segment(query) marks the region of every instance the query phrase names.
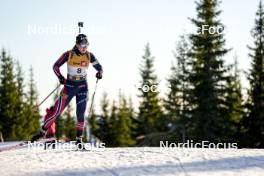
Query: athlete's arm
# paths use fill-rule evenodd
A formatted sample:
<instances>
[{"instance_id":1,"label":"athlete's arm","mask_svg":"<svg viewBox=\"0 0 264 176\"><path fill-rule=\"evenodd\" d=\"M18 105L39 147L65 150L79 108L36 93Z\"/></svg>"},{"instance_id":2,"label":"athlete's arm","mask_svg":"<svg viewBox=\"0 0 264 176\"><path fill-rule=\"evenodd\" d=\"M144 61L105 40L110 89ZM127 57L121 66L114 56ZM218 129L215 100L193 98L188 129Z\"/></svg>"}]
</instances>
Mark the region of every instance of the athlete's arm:
<instances>
[{"instance_id":1,"label":"athlete's arm","mask_svg":"<svg viewBox=\"0 0 264 176\"><path fill-rule=\"evenodd\" d=\"M67 62L69 56L69 52L64 52L66 53L63 53L61 57L57 60L53 66L53 68L54 72L59 79L63 79L65 77L61 74L60 69L60 67L66 62Z\"/></svg>"},{"instance_id":2,"label":"athlete's arm","mask_svg":"<svg viewBox=\"0 0 264 176\"><path fill-rule=\"evenodd\" d=\"M95 69L99 72L103 72L102 66L101 65L92 53L90 53L91 59L90 61Z\"/></svg>"}]
</instances>

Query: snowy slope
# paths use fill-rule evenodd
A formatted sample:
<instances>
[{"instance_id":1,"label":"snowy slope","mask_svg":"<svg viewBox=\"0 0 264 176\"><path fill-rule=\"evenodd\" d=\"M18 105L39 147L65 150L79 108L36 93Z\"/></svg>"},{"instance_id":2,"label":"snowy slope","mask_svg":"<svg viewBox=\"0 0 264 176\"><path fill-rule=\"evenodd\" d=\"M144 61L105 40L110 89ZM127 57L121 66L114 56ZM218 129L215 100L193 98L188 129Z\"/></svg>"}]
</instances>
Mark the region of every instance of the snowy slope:
<instances>
[{"instance_id":1,"label":"snowy slope","mask_svg":"<svg viewBox=\"0 0 264 176\"><path fill-rule=\"evenodd\" d=\"M219 176L229 176L233 175L244 176L264 176L264 150L248 149L224 149L220 150L214 149L164 149L147 147L145 148L109 148L92 151L79 151L47 150L39 149L29 150L26 148L16 150L0 152L0 176L11 175L71 175L112 176L137 176L167 176L171 175L188 176L198 176L202 175Z\"/></svg>"}]
</instances>

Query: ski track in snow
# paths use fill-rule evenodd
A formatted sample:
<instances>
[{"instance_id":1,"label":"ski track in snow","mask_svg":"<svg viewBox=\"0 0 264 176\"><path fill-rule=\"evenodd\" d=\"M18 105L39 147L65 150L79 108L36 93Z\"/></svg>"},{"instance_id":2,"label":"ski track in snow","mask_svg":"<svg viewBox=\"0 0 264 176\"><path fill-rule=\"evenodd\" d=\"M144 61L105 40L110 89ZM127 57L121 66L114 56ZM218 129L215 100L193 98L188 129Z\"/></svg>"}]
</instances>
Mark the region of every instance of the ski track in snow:
<instances>
[{"instance_id":1,"label":"ski track in snow","mask_svg":"<svg viewBox=\"0 0 264 176\"><path fill-rule=\"evenodd\" d=\"M40 148L30 149L25 148L21 149L0 152L0 176L18 175L21 176L28 175L32 176L43 175L52 176L63 175L70 176L74 175L79 176L159 176L216 176L264 176L264 149L181 149L179 148L169 149L154 147L144 147L140 148L112 148L98 149L94 151L73 151L51 150L53 149L44 150Z\"/></svg>"}]
</instances>

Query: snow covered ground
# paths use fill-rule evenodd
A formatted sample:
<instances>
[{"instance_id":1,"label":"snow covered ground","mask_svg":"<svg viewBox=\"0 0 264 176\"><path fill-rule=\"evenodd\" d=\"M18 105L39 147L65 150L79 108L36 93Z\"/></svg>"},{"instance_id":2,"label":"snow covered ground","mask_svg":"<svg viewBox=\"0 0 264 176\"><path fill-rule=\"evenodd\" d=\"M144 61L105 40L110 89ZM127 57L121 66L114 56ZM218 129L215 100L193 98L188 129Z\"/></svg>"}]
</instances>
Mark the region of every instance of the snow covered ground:
<instances>
[{"instance_id":1,"label":"snow covered ground","mask_svg":"<svg viewBox=\"0 0 264 176\"><path fill-rule=\"evenodd\" d=\"M70 176L74 175L79 176L83 175L100 176L179 176L204 176L208 175L213 176L229 176L233 175L242 176L264 176L264 149L261 150L253 149L182 149L178 148L172 149L146 147L144 148L110 148L100 149L93 151L81 151L45 150L39 148L30 150L26 148L0 152L0 176L11 175L65 175Z\"/></svg>"}]
</instances>

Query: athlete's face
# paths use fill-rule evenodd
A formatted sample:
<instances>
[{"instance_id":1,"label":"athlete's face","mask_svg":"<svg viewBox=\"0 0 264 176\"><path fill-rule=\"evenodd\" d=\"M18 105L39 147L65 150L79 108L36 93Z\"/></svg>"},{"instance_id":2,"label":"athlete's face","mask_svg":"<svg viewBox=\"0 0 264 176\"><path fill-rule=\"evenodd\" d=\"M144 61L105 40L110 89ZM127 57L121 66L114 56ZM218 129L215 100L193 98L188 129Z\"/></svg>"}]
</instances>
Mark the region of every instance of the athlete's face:
<instances>
[{"instance_id":1,"label":"athlete's face","mask_svg":"<svg viewBox=\"0 0 264 176\"><path fill-rule=\"evenodd\" d=\"M87 44L77 44L77 47L79 51L83 54L86 53L87 49Z\"/></svg>"}]
</instances>

